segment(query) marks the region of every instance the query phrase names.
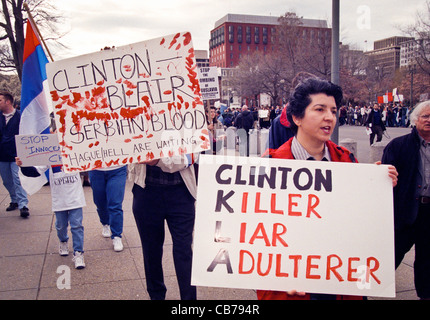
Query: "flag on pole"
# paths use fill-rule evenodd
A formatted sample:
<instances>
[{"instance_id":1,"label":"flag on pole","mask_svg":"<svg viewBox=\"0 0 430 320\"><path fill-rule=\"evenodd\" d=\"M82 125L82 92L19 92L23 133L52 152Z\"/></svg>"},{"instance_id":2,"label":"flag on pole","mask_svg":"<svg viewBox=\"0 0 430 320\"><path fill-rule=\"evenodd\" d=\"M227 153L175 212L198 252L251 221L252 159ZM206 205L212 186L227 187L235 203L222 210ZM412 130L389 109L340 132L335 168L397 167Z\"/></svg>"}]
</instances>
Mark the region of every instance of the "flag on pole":
<instances>
[{"instance_id":1,"label":"flag on pole","mask_svg":"<svg viewBox=\"0 0 430 320\"><path fill-rule=\"evenodd\" d=\"M32 134L49 133L51 107L46 97L46 91L44 89L47 85L46 65L48 61L38 37L34 31L29 19L28 20L24 47L22 79L21 104L21 111L20 134Z\"/></svg>"},{"instance_id":2,"label":"flag on pole","mask_svg":"<svg viewBox=\"0 0 430 320\"><path fill-rule=\"evenodd\" d=\"M24 46L21 97L21 116L19 134L32 134L49 133L50 119L50 113L52 108L46 97L47 85L46 65L48 61L41 45L40 39L35 32L29 19L27 22L26 35ZM21 184L28 194L33 194L39 190L47 181L45 173L36 178L32 178L26 177L20 174Z\"/></svg>"}]
</instances>

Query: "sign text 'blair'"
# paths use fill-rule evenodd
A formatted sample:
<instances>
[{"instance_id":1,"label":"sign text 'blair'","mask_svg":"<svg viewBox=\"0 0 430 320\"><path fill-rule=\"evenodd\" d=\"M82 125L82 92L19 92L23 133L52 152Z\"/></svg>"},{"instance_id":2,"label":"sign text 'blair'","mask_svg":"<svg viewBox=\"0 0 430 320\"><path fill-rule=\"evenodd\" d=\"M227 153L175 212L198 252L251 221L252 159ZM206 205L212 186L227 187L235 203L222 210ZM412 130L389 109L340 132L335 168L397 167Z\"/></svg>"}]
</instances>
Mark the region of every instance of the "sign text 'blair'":
<instances>
[{"instance_id":1,"label":"sign text 'blair'","mask_svg":"<svg viewBox=\"0 0 430 320\"><path fill-rule=\"evenodd\" d=\"M59 142L62 148L63 163L66 171L84 171L173 156L202 151L209 149L208 136L195 59L190 32L185 32L160 38L50 63L46 66L58 132Z\"/></svg>"}]
</instances>

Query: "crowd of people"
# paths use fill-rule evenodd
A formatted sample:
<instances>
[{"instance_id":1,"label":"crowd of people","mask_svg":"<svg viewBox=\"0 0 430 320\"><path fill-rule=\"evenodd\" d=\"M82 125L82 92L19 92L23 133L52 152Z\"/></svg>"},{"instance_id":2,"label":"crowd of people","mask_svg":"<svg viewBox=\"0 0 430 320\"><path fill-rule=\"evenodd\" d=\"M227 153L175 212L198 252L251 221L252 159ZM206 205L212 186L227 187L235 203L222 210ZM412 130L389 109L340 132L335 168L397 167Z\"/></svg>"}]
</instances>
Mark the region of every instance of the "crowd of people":
<instances>
[{"instance_id":1,"label":"crowd of people","mask_svg":"<svg viewBox=\"0 0 430 320\"><path fill-rule=\"evenodd\" d=\"M409 116L413 108L405 106L401 103L390 103L388 104L378 104L381 111L382 116L382 120L386 127L410 127L410 121ZM339 114L339 125L365 126L367 122L370 112L372 111L373 105L362 105L360 106L344 105L340 107Z\"/></svg>"},{"instance_id":2,"label":"crowd of people","mask_svg":"<svg viewBox=\"0 0 430 320\"><path fill-rule=\"evenodd\" d=\"M165 231L163 223L167 222L173 240L173 257L181 299L196 299L196 289L191 283L192 248L197 186L197 168L198 154L186 154L169 161L162 159L152 160L128 165L128 175L133 184L133 204L132 208L142 245L148 293L151 299L158 300L165 299L166 287L164 283L162 261ZM316 78L309 78L300 82L291 95L286 108L276 107L259 114L265 118L258 117L258 110L244 106L241 111L227 108L222 114L212 107L207 112L208 129L212 132L213 143L217 141L213 131L218 127L233 125L247 134L252 127L265 124L268 113L270 126L269 143L266 156L276 158L357 163L352 153L330 141L337 119L336 114L340 110L342 115L342 88L330 82ZM430 192L430 100L416 107L412 113L405 113L405 117L397 111L396 124L406 125L408 118L413 128L409 135L393 139L384 151L382 163L389 165L388 175L392 179L394 199L396 268L400 263L405 253L415 244L416 248L415 273L415 283L419 299L430 299ZM69 254L66 245L68 239L65 230L70 222L72 231L75 266L79 269L85 267L83 252L82 199L82 181L71 174L62 172L61 167L50 167L51 181L59 177L63 183L51 183L52 203L56 218L57 233L60 242L59 253L63 255ZM102 235L113 239L114 251L122 251L122 245L118 244L122 231L122 206L127 170L125 166L99 172L90 172L90 181L102 228ZM17 156L13 137L18 133L15 127L19 121L19 112L10 109L14 99L8 93L0 92L0 122L1 174L3 182L11 197L11 203L7 210L23 209L29 200L21 201L17 195L20 185L14 175L22 164ZM298 292L292 288L286 288L286 292L268 291L257 291L258 299L362 299L365 297L335 296ZM354 124L368 125L371 113L365 112L359 117L350 116ZM379 106L374 106L371 111L378 109L378 115L372 115L382 123L388 121L392 124L388 111L385 119L379 112ZM346 116L341 118L342 124L349 123L347 110ZM42 173L33 171L25 174L34 177ZM21 216L26 219L28 215L21 211Z\"/></svg>"},{"instance_id":3,"label":"crowd of people","mask_svg":"<svg viewBox=\"0 0 430 320\"><path fill-rule=\"evenodd\" d=\"M282 110L282 106L266 106L256 107L252 106L250 107L246 106L231 108L233 107L226 107L222 113L219 107L216 111L217 115L217 120L223 125L227 128L231 126L240 127L243 125L237 122L238 116L245 110L242 108L246 107L247 113L251 114L253 120L252 127L257 126L260 128L269 128L272 122L275 118L281 114Z\"/></svg>"}]
</instances>

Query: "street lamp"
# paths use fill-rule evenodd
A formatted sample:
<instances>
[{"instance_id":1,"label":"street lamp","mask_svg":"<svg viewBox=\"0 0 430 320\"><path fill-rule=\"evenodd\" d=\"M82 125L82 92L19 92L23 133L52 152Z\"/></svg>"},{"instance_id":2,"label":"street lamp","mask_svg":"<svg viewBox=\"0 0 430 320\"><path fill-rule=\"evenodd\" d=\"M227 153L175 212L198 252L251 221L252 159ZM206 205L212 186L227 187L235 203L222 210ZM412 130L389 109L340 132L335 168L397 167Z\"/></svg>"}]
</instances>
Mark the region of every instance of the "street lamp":
<instances>
[{"instance_id":1,"label":"street lamp","mask_svg":"<svg viewBox=\"0 0 430 320\"><path fill-rule=\"evenodd\" d=\"M338 85L340 84L339 73L339 45L340 27L339 23L340 17L340 0L332 0L332 37L331 60L331 82ZM336 124L331 138L334 143L338 144L339 140L339 125L337 120Z\"/></svg>"},{"instance_id":2,"label":"street lamp","mask_svg":"<svg viewBox=\"0 0 430 320\"><path fill-rule=\"evenodd\" d=\"M410 99L410 106L413 107L413 85L414 73L416 70L416 65L414 64L409 64L408 66L409 72L411 75L411 82Z\"/></svg>"}]
</instances>

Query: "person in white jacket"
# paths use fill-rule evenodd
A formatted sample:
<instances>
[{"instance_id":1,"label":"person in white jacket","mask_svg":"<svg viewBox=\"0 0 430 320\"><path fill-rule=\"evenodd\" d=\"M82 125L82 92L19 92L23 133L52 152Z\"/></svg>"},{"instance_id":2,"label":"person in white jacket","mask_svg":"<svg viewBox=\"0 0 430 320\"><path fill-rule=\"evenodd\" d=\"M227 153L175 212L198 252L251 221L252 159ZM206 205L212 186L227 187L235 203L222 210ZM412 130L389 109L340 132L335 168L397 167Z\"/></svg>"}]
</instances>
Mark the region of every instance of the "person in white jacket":
<instances>
[{"instance_id":1,"label":"person in white jacket","mask_svg":"<svg viewBox=\"0 0 430 320\"><path fill-rule=\"evenodd\" d=\"M52 210L55 212L56 220L55 224L59 241L59 254L62 256L69 256L68 241L68 226L70 222L73 244L73 259L76 269L80 269L85 268L84 255L84 237L83 216L83 209L86 205L82 183L79 172L73 173L64 173L60 164L59 166L21 167L22 173L27 176L36 177L44 173L49 167L49 177L52 201ZM22 162L18 157L15 158L17 166L22 166Z\"/></svg>"},{"instance_id":2,"label":"person in white jacket","mask_svg":"<svg viewBox=\"0 0 430 320\"><path fill-rule=\"evenodd\" d=\"M181 299L186 300L196 300L196 288L191 283L192 247L195 212L195 200L197 192L195 164L198 154L189 154L183 156L179 156L129 165L129 177L134 183L133 190L133 205L132 209L140 236L142 245L147 286L147 290L152 300L164 300L167 290L164 283L162 261L165 232L164 222L167 222L173 240L173 256L176 274L179 286Z\"/></svg>"}]
</instances>

